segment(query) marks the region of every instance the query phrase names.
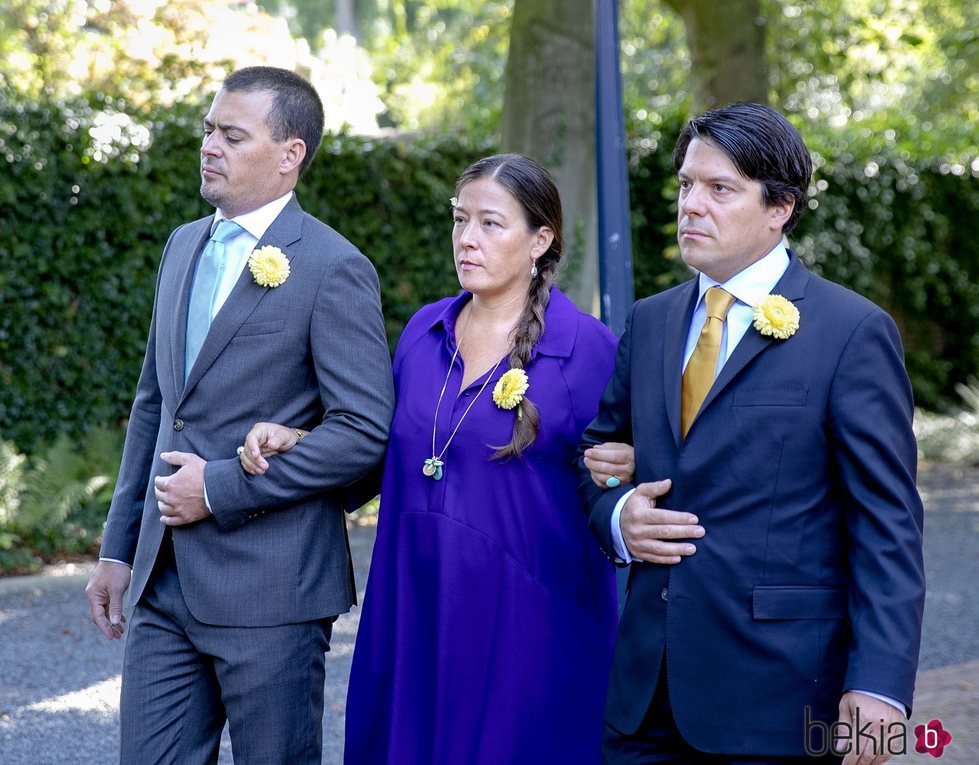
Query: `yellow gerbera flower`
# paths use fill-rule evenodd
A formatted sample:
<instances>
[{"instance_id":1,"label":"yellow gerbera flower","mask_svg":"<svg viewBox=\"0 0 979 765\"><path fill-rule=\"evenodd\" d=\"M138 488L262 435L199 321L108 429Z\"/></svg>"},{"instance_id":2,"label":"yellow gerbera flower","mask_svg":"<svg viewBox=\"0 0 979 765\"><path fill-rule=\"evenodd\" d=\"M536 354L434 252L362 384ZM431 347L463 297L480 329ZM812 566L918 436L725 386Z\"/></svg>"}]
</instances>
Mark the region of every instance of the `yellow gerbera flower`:
<instances>
[{"instance_id":1,"label":"yellow gerbera flower","mask_svg":"<svg viewBox=\"0 0 979 765\"><path fill-rule=\"evenodd\" d=\"M502 409L510 410L517 406L522 400L529 387L529 381L526 373L523 369L513 368L502 375L495 385L492 396L495 404Z\"/></svg>"},{"instance_id":2,"label":"yellow gerbera flower","mask_svg":"<svg viewBox=\"0 0 979 765\"><path fill-rule=\"evenodd\" d=\"M290 276L290 266L288 260L279 248L272 246L265 246L253 251L247 263L255 281L260 286L273 288L281 285Z\"/></svg>"},{"instance_id":3,"label":"yellow gerbera flower","mask_svg":"<svg viewBox=\"0 0 979 765\"><path fill-rule=\"evenodd\" d=\"M754 326L762 335L784 340L794 334L799 327L800 321L800 313L796 306L781 295L771 294L753 308Z\"/></svg>"}]
</instances>

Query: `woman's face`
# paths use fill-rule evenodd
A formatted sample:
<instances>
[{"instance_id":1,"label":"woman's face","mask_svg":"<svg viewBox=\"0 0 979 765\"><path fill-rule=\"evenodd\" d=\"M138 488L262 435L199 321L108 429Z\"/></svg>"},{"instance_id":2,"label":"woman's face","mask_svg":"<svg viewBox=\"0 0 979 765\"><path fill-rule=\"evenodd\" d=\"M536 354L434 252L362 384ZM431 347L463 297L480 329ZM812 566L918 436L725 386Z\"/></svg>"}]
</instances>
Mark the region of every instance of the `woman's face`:
<instances>
[{"instance_id":1,"label":"woman's face","mask_svg":"<svg viewBox=\"0 0 979 765\"><path fill-rule=\"evenodd\" d=\"M453 212L452 240L455 265L460 284L466 290L483 298L505 298L526 294L529 286L531 268L538 257L548 250L554 235L547 226L533 231L528 225L523 208L504 186L489 176L470 181L460 189Z\"/></svg>"}]
</instances>

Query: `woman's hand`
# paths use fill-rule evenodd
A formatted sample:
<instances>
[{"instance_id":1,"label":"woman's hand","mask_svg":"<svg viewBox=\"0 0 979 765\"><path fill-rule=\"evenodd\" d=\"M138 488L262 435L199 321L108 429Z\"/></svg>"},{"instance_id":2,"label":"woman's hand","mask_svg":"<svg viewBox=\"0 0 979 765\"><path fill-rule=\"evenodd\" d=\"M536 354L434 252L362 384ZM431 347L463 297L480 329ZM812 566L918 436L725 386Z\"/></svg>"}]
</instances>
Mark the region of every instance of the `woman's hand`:
<instances>
[{"instance_id":1,"label":"woman's hand","mask_svg":"<svg viewBox=\"0 0 979 765\"><path fill-rule=\"evenodd\" d=\"M300 431L279 424L264 422L259 422L254 425L246 436L244 444L238 451L239 460L244 470L253 475L263 475L268 469L268 463L264 457L287 451L293 447L301 438Z\"/></svg>"},{"instance_id":2,"label":"woman's hand","mask_svg":"<svg viewBox=\"0 0 979 765\"><path fill-rule=\"evenodd\" d=\"M600 488L613 488L623 483L632 482L635 476L635 453L632 445L621 443L608 442L587 449L584 454L584 464L590 470L592 479Z\"/></svg>"}]
</instances>

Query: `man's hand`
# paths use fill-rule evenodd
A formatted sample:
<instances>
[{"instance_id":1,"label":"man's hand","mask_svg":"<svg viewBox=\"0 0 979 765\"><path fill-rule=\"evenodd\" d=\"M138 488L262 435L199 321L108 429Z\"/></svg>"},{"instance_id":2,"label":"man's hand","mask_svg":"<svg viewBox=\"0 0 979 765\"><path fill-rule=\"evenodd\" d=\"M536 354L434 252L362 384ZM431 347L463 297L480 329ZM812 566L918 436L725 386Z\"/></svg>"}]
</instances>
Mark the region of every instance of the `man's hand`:
<instances>
[{"instance_id":1,"label":"man's hand","mask_svg":"<svg viewBox=\"0 0 979 765\"><path fill-rule=\"evenodd\" d=\"M689 513L656 507L656 499L666 494L671 486L671 480L666 480L639 484L626 501L619 518L623 539L631 556L636 559L655 564L677 564L684 557L692 555L696 552L696 547L688 542L667 541L704 537L705 530L698 523L698 518Z\"/></svg>"},{"instance_id":2,"label":"man's hand","mask_svg":"<svg viewBox=\"0 0 979 765\"><path fill-rule=\"evenodd\" d=\"M839 722L850 727L854 733L842 765L881 765L892 758L886 747L887 741L899 731L897 725L903 726L905 722L905 715L891 704L876 698L854 691L849 691L843 695L839 707Z\"/></svg>"},{"instance_id":3,"label":"man's hand","mask_svg":"<svg viewBox=\"0 0 979 765\"><path fill-rule=\"evenodd\" d=\"M85 590L86 597L90 605L91 620L107 639L117 639L123 636L126 618L123 612L123 598L131 579L131 568L125 564L109 561L99 561Z\"/></svg>"},{"instance_id":4,"label":"man's hand","mask_svg":"<svg viewBox=\"0 0 979 765\"><path fill-rule=\"evenodd\" d=\"M162 453L161 458L168 464L180 467L172 476L157 476L154 480L155 494L161 515L160 522L169 526L182 526L199 521L211 515L204 502L204 468L206 461L194 454L174 451Z\"/></svg>"}]
</instances>

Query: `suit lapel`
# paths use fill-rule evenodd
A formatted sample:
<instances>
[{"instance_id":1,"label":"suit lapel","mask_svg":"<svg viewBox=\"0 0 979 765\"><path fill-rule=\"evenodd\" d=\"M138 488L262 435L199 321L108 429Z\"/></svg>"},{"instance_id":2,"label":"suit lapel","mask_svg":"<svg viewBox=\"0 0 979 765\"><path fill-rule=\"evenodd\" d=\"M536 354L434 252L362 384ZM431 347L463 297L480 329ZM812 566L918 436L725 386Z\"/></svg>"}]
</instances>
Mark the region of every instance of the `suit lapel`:
<instances>
[{"instance_id":1,"label":"suit lapel","mask_svg":"<svg viewBox=\"0 0 979 765\"><path fill-rule=\"evenodd\" d=\"M751 325L722 369L702 404L702 412L735 378L752 360L774 342L785 342L763 336ZM790 253L791 259L789 267L775 286L771 294L778 294L795 303L804 299L806 286L810 278L810 274L795 255Z\"/></svg>"},{"instance_id":2,"label":"suit lapel","mask_svg":"<svg viewBox=\"0 0 979 765\"><path fill-rule=\"evenodd\" d=\"M213 320L197 358L189 374L181 396L181 402L185 399L217 357L235 335L242 324L254 310L270 288L258 286L254 281L250 269L246 266L243 270L231 293ZM302 211L294 196L256 245L256 249L268 245L279 247L293 266L298 254L289 249L301 240ZM182 314L186 325L186 306ZM184 300L189 304L189 290ZM184 352L182 342L179 351Z\"/></svg>"},{"instance_id":3,"label":"suit lapel","mask_svg":"<svg viewBox=\"0 0 979 765\"><path fill-rule=\"evenodd\" d=\"M681 386L683 355L685 348L691 319L699 293L698 281L695 277L679 294L666 319L664 340L663 379L667 413L674 440L678 446L681 442Z\"/></svg>"}]
</instances>

